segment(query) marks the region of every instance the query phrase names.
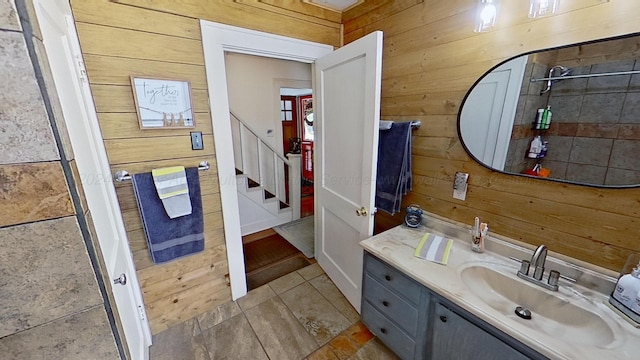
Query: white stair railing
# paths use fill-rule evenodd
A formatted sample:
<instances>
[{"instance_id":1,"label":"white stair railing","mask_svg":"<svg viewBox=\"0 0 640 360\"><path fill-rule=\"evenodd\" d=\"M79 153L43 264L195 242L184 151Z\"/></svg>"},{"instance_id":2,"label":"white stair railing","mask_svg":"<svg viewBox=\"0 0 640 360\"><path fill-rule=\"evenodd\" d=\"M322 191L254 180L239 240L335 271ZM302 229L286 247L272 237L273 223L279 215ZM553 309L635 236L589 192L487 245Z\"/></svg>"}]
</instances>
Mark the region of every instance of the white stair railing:
<instances>
[{"instance_id":1,"label":"white stair railing","mask_svg":"<svg viewBox=\"0 0 640 360\"><path fill-rule=\"evenodd\" d=\"M244 121L231 112L232 133L234 148L234 157L236 168L252 180L257 182L266 190L275 195L278 200L288 205L293 213L293 220L300 219L301 163L301 156L297 154L287 154L288 159L263 139ZM287 200L286 188L285 167L288 169L289 181L288 185L289 195Z\"/></svg>"}]
</instances>

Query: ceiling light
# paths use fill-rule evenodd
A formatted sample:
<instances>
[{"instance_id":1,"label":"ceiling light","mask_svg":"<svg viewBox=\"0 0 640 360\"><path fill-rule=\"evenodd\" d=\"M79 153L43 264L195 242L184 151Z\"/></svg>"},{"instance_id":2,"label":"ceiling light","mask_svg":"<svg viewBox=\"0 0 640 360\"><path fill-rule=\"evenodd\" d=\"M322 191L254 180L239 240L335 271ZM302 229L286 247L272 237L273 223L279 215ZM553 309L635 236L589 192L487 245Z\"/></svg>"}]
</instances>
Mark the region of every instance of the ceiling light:
<instances>
[{"instance_id":1,"label":"ceiling light","mask_svg":"<svg viewBox=\"0 0 640 360\"><path fill-rule=\"evenodd\" d=\"M536 18L551 15L557 12L559 8L559 4L560 0L530 0L529 15L530 18Z\"/></svg>"},{"instance_id":2,"label":"ceiling light","mask_svg":"<svg viewBox=\"0 0 640 360\"><path fill-rule=\"evenodd\" d=\"M475 23L474 32L482 32L487 31L492 28L495 24L497 13L497 0L479 0Z\"/></svg>"}]
</instances>

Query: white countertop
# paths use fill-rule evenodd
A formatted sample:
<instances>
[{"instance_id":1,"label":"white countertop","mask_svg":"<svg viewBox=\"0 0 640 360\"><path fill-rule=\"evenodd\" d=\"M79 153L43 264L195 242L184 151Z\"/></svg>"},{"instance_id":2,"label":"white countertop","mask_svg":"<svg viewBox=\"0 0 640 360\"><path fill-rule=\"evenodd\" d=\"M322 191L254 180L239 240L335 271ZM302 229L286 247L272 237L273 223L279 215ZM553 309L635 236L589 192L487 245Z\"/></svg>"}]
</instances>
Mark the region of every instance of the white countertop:
<instances>
[{"instance_id":1,"label":"white countertop","mask_svg":"<svg viewBox=\"0 0 640 360\"><path fill-rule=\"evenodd\" d=\"M451 230L444 230L443 226L455 226L439 220L429 220L426 226L414 229L401 225L362 241L360 244L369 252L400 270L423 285L533 349L552 359L617 359L640 359L640 331L607 305L608 295L577 284L571 284L561 279L559 291L553 294L595 312L606 322L613 332L613 341L603 346L593 345L584 340L590 336L574 336L570 339L561 339L561 336L536 331L536 321L545 321L543 317L535 316L530 320L521 319L514 314L513 310L501 312L483 302L461 279L460 271L470 265L479 263L504 270L519 281L526 282L515 275L520 265L509 258L512 254L499 255L490 249L500 247L488 242L502 242L496 238L487 242L487 252L479 254L471 251L470 242L462 240L462 236L454 237ZM454 240L447 266L414 257L415 247L426 232L444 235ZM529 259L531 255L530 249L522 248L524 257L517 258ZM469 230L457 226L457 235L463 234ZM611 274L602 275L610 281L606 284L611 285ZM584 331L591 336L589 326L585 324ZM507 247L518 247L507 242ZM598 274L586 268L587 273ZM577 335L583 330L578 326ZM551 292L540 287L540 291ZM576 333L576 327L571 330Z\"/></svg>"}]
</instances>

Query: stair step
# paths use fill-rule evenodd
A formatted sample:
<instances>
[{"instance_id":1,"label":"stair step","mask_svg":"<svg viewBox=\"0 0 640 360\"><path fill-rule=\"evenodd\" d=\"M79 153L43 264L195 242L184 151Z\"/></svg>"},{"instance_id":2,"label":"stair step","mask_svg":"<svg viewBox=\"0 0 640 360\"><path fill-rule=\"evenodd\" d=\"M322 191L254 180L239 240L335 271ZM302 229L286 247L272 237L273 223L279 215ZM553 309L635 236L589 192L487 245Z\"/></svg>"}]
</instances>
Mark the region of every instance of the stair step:
<instances>
[{"instance_id":1,"label":"stair step","mask_svg":"<svg viewBox=\"0 0 640 360\"><path fill-rule=\"evenodd\" d=\"M260 184L257 182L249 178L247 178L248 188L251 188L260 187Z\"/></svg>"},{"instance_id":2,"label":"stair step","mask_svg":"<svg viewBox=\"0 0 640 360\"><path fill-rule=\"evenodd\" d=\"M238 191L243 193L255 203L258 204L262 203L262 207L275 216L281 216L287 213L291 213L291 209L289 205L279 200L276 195L260 186L260 184L243 174L237 174L236 177L238 181L237 184Z\"/></svg>"}]
</instances>

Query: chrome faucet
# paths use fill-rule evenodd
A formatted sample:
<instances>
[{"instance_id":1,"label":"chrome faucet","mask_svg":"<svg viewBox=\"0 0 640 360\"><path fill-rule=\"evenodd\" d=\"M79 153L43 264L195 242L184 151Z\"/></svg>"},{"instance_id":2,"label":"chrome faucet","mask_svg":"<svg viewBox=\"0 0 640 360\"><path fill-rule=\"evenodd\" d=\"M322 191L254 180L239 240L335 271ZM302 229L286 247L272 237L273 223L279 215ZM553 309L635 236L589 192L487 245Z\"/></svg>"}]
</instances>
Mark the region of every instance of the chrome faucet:
<instances>
[{"instance_id":1,"label":"chrome faucet","mask_svg":"<svg viewBox=\"0 0 640 360\"><path fill-rule=\"evenodd\" d=\"M546 261L547 251L547 247L544 245L539 245L535 251L531 259L530 264L534 267L534 271L533 278L537 280L541 280L544 272L544 266Z\"/></svg>"},{"instance_id":2,"label":"chrome faucet","mask_svg":"<svg viewBox=\"0 0 640 360\"><path fill-rule=\"evenodd\" d=\"M521 267L517 274L518 277L541 286L549 290L556 291L558 290L558 280L560 276L559 272L555 270L550 271L547 283L542 281L544 272L547 253L547 247L544 245L539 245L536 249L530 261L524 260L521 261ZM530 266L534 267L533 275L529 275Z\"/></svg>"}]
</instances>

